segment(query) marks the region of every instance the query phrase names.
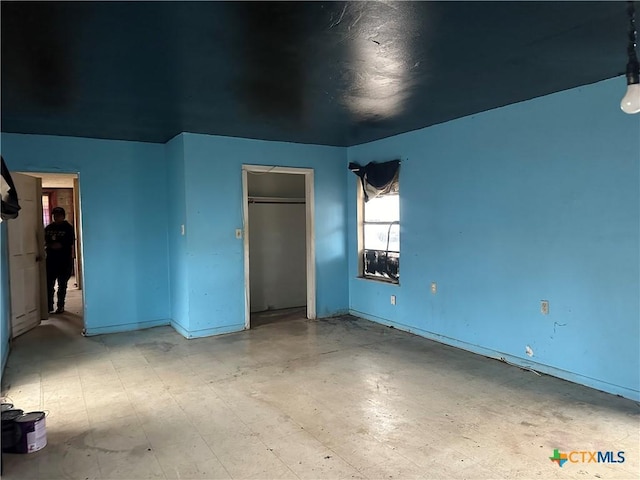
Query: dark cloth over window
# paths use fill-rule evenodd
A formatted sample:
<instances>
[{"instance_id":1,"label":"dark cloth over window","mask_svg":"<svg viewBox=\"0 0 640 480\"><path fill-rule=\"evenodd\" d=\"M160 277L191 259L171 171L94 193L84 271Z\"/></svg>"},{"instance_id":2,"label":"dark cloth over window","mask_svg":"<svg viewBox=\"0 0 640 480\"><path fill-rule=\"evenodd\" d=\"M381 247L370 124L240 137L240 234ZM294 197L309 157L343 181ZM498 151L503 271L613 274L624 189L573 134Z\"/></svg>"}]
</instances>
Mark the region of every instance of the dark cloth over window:
<instances>
[{"instance_id":1,"label":"dark cloth over window","mask_svg":"<svg viewBox=\"0 0 640 480\"><path fill-rule=\"evenodd\" d=\"M3 158L0 155L1 163L1 220L8 220L17 218L20 208L18 200L18 195L12 178Z\"/></svg>"},{"instance_id":2,"label":"dark cloth over window","mask_svg":"<svg viewBox=\"0 0 640 480\"><path fill-rule=\"evenodd\" d=\"M382 163L369 162L366 166L361 166L356 163L349 163L349 169L360 177L364 195L366 202L378 196L398 192L398 184L400 160L395 160Z\"/></svg>"}]
</instances>

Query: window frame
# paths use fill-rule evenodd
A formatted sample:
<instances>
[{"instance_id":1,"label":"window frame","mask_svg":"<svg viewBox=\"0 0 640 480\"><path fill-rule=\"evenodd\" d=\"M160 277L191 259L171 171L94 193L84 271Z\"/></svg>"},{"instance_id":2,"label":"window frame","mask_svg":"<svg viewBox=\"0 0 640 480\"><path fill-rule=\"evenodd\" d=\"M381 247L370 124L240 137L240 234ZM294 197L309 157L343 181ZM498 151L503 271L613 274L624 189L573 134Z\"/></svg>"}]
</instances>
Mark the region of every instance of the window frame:
<instances>
[{"instance_id":1,"label":"window frame","mask_svg":"<svg viewBox=\"0 0 640 480\"><path fill-rule=\"evenodd\" d=\"M398 208L398 220L390 222L378 222L380 221L365 222L365 201L360 180L357 178L357 235L358 257L358 278L386 283L396 285L400 285L400 280L385 276L365 273L365 261L364 228L366 224L375 225L390 225L397 224L400 234L401 223L400 202ZM399 262L401 248L399 243L398 251L389 250L388 252L396 254ZM398 192L392 195L398 195L399 200L400 193L398 188Z\"/></svg>"}]
</instances>

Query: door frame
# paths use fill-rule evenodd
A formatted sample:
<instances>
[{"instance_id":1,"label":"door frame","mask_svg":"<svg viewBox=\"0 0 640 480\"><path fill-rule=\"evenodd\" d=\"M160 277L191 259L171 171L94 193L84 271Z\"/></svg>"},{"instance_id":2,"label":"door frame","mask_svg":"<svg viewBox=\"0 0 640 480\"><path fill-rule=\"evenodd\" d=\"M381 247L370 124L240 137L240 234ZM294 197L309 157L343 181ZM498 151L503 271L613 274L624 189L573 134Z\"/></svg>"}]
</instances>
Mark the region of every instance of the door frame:
<instances>
[{"instance_id":1,"label":"door frame","mask_svg":"<svg viewBox=\"0 0 640 480\"><path fill-rule=\"evenodd\" d=\"M21 170L16 173L24 174L39 178L41 181L44 176L53 174L66 176L73 179L73 186L64 188L73 188L74 214L74 231L76 238L75 248L76 262L74 266L78 288L81 292L82 304L82 318L83 322L82 336L86 331L86 290L84 284L84 259L83 236L82 203L80 172L66 171L59 171L37 170L31 171ZM46 304L47 300L46 295L46 270L45 268L44 285L44 294L43 298L44 306L42 321L49 318ZM42 201L40 197L40 218L42 218Z\"/></svg>"},{"instance_id":2,"label":"door frame","mask_svg":"<svg viewBox=\"0 0 640 480\"><path fill-rule=\"evenodd\" d=\"M248 172L263 173L278 173L304 175L305 183L306 263L307 304L306 309L308 319L316 319L316 276L315 253L314 182L314 170L310 168L284 167L259 165L250 165L242 164L242 176L243 228L244 270L245 316L245 329L250 329L250 318L251 314L250 301L250 275L249 254L250 250L249 239L249 213Z\"/></svg>"}]
</instances>

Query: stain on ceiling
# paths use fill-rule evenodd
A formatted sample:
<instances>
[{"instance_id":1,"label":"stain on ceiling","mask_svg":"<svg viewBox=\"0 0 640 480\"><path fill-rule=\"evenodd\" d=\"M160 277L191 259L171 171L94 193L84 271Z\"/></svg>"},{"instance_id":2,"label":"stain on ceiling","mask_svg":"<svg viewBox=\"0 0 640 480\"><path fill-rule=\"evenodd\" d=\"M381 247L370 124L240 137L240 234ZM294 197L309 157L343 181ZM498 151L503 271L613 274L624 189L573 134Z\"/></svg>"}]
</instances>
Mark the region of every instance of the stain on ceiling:
<instances>
[{"instance_id":1,"label":"stain on ceiling","mask_svg":"<svg viewBox=\"0 0 640 480\"><path fill-rule=\"evenodd\" d=\"M624 74L628 31L627 2L452 2L146 2L91 2L1 2L1 127L3 132L61 135L164 143L181 132L188 132L348 147ZM621 97L627 86L621 77Z\"/></svg>"}]
</instances>

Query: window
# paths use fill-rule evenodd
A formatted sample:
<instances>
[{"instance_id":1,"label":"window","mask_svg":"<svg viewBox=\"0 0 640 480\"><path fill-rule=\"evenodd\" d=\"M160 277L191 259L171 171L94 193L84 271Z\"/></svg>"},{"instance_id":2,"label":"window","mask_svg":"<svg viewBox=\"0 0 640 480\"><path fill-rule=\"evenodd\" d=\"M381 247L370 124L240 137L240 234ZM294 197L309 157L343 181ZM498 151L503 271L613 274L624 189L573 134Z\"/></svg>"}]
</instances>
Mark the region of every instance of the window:
<instances>
[{"instance_id":1,"label":"window","mask_svg":"<svg viewBox=\"0 0 640 480\"><path fill-rule=\"evenodd\" d=\"M400 210L399 193L395 192L375 197L366 202L361 194L362 210L361 236L362 240L362 275L367 278L381 279L397 283L399 282L400 230Z\"/></svg>"},{"instance_id":2,"label":"window","mask_svg":"<svg viewBox=\"0 0 640 480\"><path fill-rule=\"evenodd\" d=\"M47 226L50 222L51 224L50 203L50 193L46 193L42 195L43 217L43 222L44 226Z\"/></svg>"},{"instance_id":3,"label":"window","mask_svg":"<svg viewBox=\"0 0 640 480\"><path fill-rule=\"evenodd\" d=\"M400 159L380 163L371 162L363 166L356 162L350 162L348 169L358 176L358 207L357 211L358 231L359 274L361 277L381 280L399 284L400 227L399 175L400 167Z\"/></svg>"}]
</instances>

